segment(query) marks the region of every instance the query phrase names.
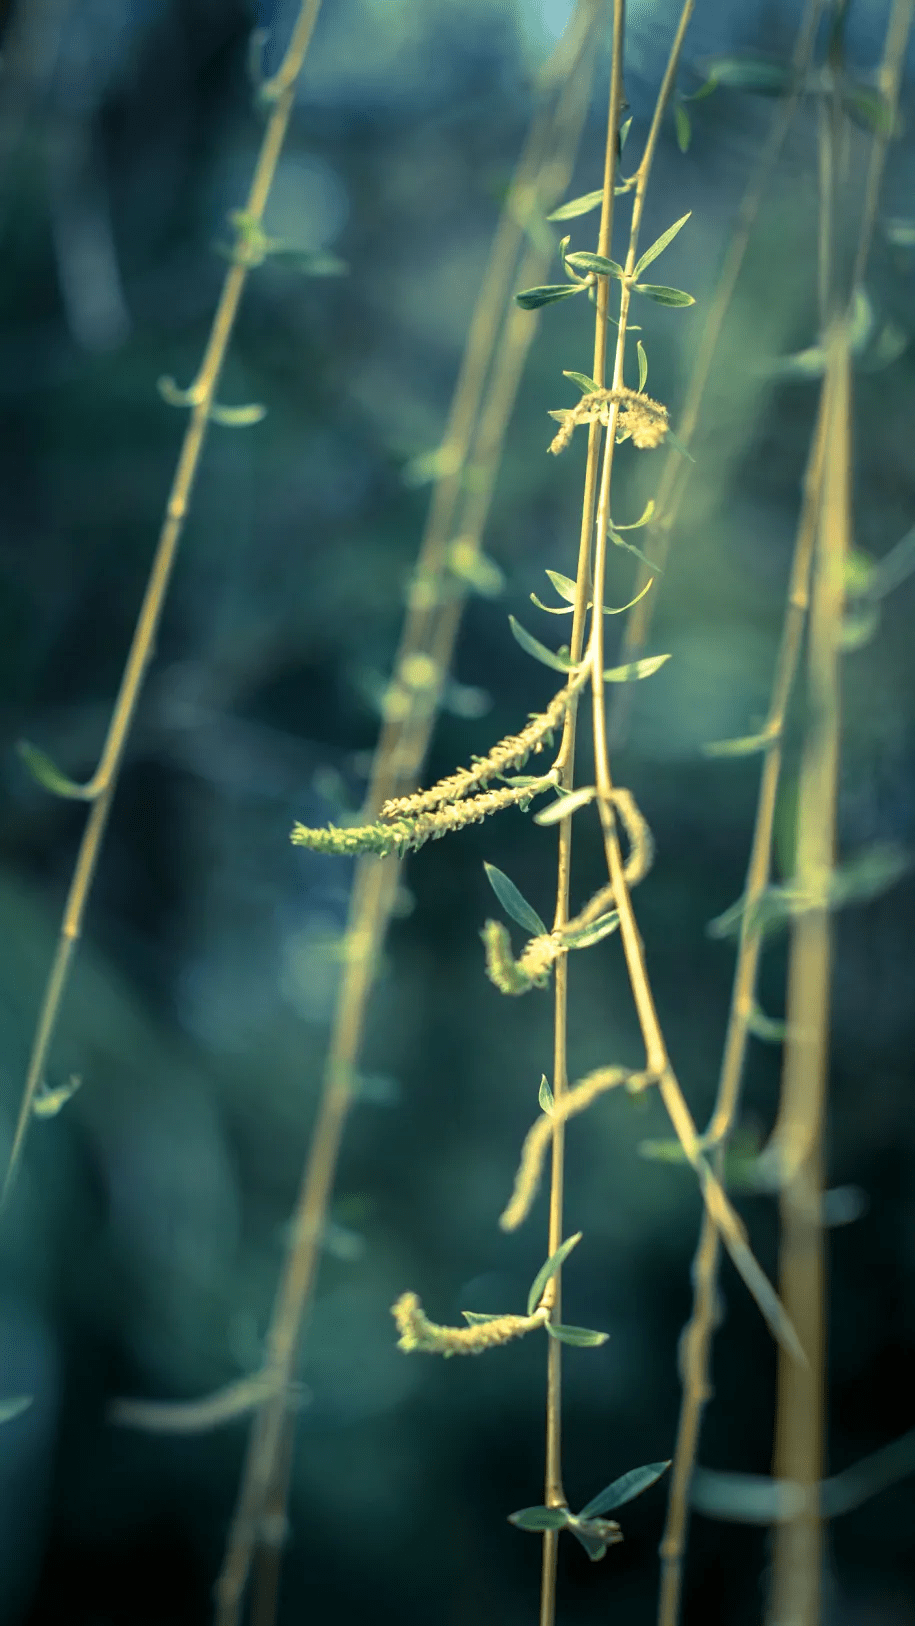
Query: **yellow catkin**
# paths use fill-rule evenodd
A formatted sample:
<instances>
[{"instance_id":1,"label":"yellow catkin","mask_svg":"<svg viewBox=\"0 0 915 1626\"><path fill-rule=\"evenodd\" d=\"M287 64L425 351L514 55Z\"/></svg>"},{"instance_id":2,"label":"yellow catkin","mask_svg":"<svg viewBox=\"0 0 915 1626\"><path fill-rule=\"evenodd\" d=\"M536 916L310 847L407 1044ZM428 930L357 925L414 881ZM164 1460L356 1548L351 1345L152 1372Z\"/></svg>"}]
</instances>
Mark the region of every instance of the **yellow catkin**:
<instances>
[{"instance_id":1,"label":"yellow catkin","mask_svg":"<svg viewBox=\"0 0 915 1626\"><path fill-rule=\"evenodd\" d=\"M440 1354L446 1357L457 1355L473 1355L509 1342L545 1324L549 1312L544 1308L539 1309L530 1316L505 1315L463 1327L437 1325L428 1319L416 1294L406 1291L391 1308L399 1334L398 1347L406 1352L419 1352Z\"/></svg>"},{"instance_id":2,"label":"yellow catkin","mask_svg":"<svg viewBox=\"0 0 915 1626\"><path fill-rule=\"evenodd\" d=\"M526 1136L511 1198L499 1220L500 1227L508 1232L516 1229L528 1215L539 1185L545 1153L552 1142L554 1127L588 1108L597 1097L612 1088L625 1083L630 1090L639 1089L649 1082L651 1075L632 1071L623 1067L613 1067L596 1070L554 1102L550 1115L541 1115Z\"/></svg>"}]
</instances>

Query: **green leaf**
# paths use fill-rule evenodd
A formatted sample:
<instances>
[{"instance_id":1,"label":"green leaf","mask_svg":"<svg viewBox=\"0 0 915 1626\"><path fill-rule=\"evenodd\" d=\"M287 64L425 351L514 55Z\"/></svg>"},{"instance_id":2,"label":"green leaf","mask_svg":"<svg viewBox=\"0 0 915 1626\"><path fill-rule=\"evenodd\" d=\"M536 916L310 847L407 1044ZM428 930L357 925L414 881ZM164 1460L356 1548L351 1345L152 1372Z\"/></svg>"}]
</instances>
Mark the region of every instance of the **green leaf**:
<instances>
[{"instance_id":1,"label":"green leaf","mask_svg":"<svg viewBox=\"0 0 915 1626\"><path fill-rule=\"evenodd\" d=\"M670 657L670 653L659 656L644 658L610 670L606 670L603 675L605 681L616 682L639 681L648 677L658 670Z\"/></svg>"},{"instance_id":2,"label":"green leaf","mask_svg":"<svg viewBox=\"0 0 915 1626\"><path fill-rule=\"evenodd\" d=\"M886 220L884 228L888 241L897 246L907 248L915 247L915 221L901 217L894 217Z\"/></svg>"},{"instance_id":3,"label":"green leaf","mask_svg":"<svg viewBox=\"0 0 915 1626\"><path fill-rule=\"evenodd\" d=\"M691 123L689 115L682 100L678 99L675 103L674 107L677 141L680 151L685 154L688 150L691 138Z\"/></svg>"},{"instance_id":4,"label":"green leaf","mask_svg":"<svg viewBox=\"0 0 915 1626\"><path fill-rule=\"evenodd\" d=\"M847 83L842 90L842 102L846 112L853 121L887 141L898 132L898 124L892 103L877 89L861 84Z\"/></svg>"},{"instance_id":5,"label":"green leaf","mask_svg":"<svg viewBox=\"0 0 915 1626\"><path fill-rule=\"evenodd\" d=\"M635 267L633 275L637 277L651 263L660 255L682 228L690 217L691 212L688 212L662 234L640 258Z\"/></svg>"},{"instance_id":6,"label":"green leaf","mask_svg":"<svg viewBox=\"0 0 915 1626\"><path fill-rule=\"evenodd\" d=\"M196 384L185 390L180 389L173 377L165 375L157 379L157 388L161 397L167 404L182 408L191 408L199 404L202 398L200 387Z\"/></svg>"},{"instance_id":7,"label":"green leaf","mask_svg":"<svg viewBox=\"0 0 915 1626\"><path fill-rule=\"evenodd\" d=\"M611 539L615 545L633 553L645 566L657 574L662 574L661 567L652 561L634 544L628 541L614 528L610 527L609 532Z\"/></svg>"},{"instance_id":8,"label":"green leaf","mask_svg":"<svg viewBox=\"0 0 915 1626\"><path fill-rule=\"evenodd\" d=\"M637 343L637 352L639 367L639 381L638 388L640 394L644 391L647 380L648 370L647 355L640 339ZM650 505L653 511L654 503Z\"/></svg>"},{"instance_id":9,"label":"green leaf","mask_svg":"<svg viewBox=\"0 0 915 1626\"><path fill-rule=\"evenodd\" d=\"M576 1517L585 1520L605 1514L627 1503L642 1493L658 1480L672 1464L669 1459L631 1470L614 1481L588 1503Z\"/></svg>"},{"instance_id":10,"label":"green leaf","mask_svg":"<svg viewBox=\"0 0 915 1626\"><path fill-rule=\"evenodd\" d=\"M557 572L547 570L546 573L559 596L567 600L570 605L574 605L576 584L572 579ZM621 614L633 607L650 589L651 582L647 582L644 588L631 601L620 607L603 606L603 614L608 615ZM563 607L551 607L543 604L536 595L531 594L530 598L538 607L550 614L569 614L570 610ZM645 511L645 515L636 525L642 525L655 507L652 500ZM593 608L593 602L589 601L587 608ZM626 529L637 528L633 526Z\"/></svg>"},{"instance_id":11,"label":"green leaf","mask_svg":"<svg viewBox=\"0 0 915 1626\"><path fill-rule=\"evenodd\" d=\"M746 1023L747 1030L761 1040L769 1042L780 1042L785 1039L787 1032L787 1026L786 1021L772 1018L765 1014L759 1006L754 1003Z\"/></svg>"},{"instance_id":12,"label":"green leaf","mask_svg":"<svg viewBox=\"0 0 915 1626\"><path fill-rule=\"evenodd\" d=\"M620 154L625 146L632 123L632 115L624 121L620 128L619 145Z\"/></svg>"},{"instance_id":13,"label":"green leaf","mask_svg":"<svg viewBox=\"0 0 915 1626\"><path fill-rule=\"evenodd\" d=\"M666 441L670 443L690 462L695 464L695 459L685 446L669 427L666 436Z\"/></svg>"},{"instance_id":14,"label":"green leaf","mask_svg":"<svg viewBox=\"0 0 915 1626\"><path fill-rule=\"evenodd\" d=\"M709 65L710 80L713 84L760 94L780 94L789 83L790 73L787 66L761 57L748 56L740 58L721 57L712 59Z\"/></svg>"},{"instance_id":15,"label":"green leaf","mask_svg":"<svg viewBox=\"0 0 915 1626\"><path fill-rule=\"evenodd\" d=\"M649 499L643 512L639 519L631 524L627 525L616 525L615 531L625 531L640 528L646 525L653 518L656 504L654 499Z\"/></svg>"},{"instance_id":16,"label":"green leaf","mask_svg":"<svg viewBox=\"0 0 915 1626\"><path fill-rule=\"evenodd\" d=\"M511 630L516 640L525 651L543 664L566 674L576 671L580 668L571 662L568 657L549 650L522 627L513 616L509 616Z\"/></svg>"},{"instance_id":17,"label":"green leaf","mask_svg":"<svg viewBox=\"0 0 915 1626\"><path fill-rule=\"evenodd\" d=\"M529 289L517 294L514 299L522 309L531 310L575 296L583 291L585 284L567 285L545 285Z\"/></svg>"},{"instance_id":18,"label":"green leaf","mask_svg":"<svg viewBox=\"0 0 915 1626\"><path fill-rule=\"evenodd\" d=\"M597 793L594 785L579 789L559 799L534 816L534 822L541 826L548 826L556 823L593 801Z\"/></svg>"},{"instance_id":19,"label":"green leaf","mask_svg":"<svg viewBox=\"0 0 915 1626\"><path fill-rule=\"evenodd\" d=\"M484 868L488 880L498 900L507 914L518 924L535 936L543 936L547 934L547 928L537 913L506 874L495 866L484 862Z\"/></svg>"},{"instance_id":20,"label":"green leaf","mask_svg":"<svg viewBox=\"0 0 915 1626\"><path fill-rule=\"evenodd\" d=\"M569 604L574 606L576 591L576 582L571 578L560 573L547 569L546 574L560 597L564 598Z\"/></svg>"},{"instance_id":21,"label":"green leaf","mask_svg":"<svg viewBox=\"0 0 915 1626\"><path fill-rule=\"evenodd\" d=\"M564 934L564 943L571 949L583 949L595 945L616 930L619 925L619 915L617 911L611 911L601 916L589 925L576 932Z\"/></svg>"},{"instance_id":22,"label":"green leaf","mask_svg":"<svg viewBox=\"0 0 915 1626\"><path fill-rule=\"evenodd\" d=\"M596 1528L592 1529L581 1525L579 1521L575 1520L569 1522L568 1529L582 1545L592 1562L600 1561L606 1554L607 1546L622 1540L621 1534L605 1532L598 1534Z\"/></svg>"},{"instance_id":23,"label":"green leaf","mask_svg":"<svg viewBox=\"0 0 915 1626\"><path fill-rule=\"evenodd\" d=\"M728 740L710 742L702 746L703 754L709 757L719 758L740 757L756 754L767 749L777 736L766 729L757 734Z\"/></svg>"},{"instance_id":24,"label":"green leaf","mask_svg":"<svg viewBox=\"0 0 915 1626\"><path fill-rule=\"evenodd\" d=\"M577 218L591 212L602 204L603 196L603 188L583 195L559 207L546 217L548 221L563 221L568 219Z\"/></svg>"},{"instance_id":25,"label":"green leaf","mask_svg":"<svg viewBox=\"0 0 915 1626\"><path fill-rule=\"evenodd\" d=\"M577 384L583 393L590 393L596 391L599 387L593 378L580 372L563 370L563 376L567 377Z\"/></svg>"},{"instance_id":26,"label":"green leaf","mask_svg":"<svg viewBox=\"0 0 915 1626\"><path fill-rule=\"evenodd\" d=\"M502 1313L479 1313L463 1311L461 1313L467 1323L471 1326L502 1319Z\"/></svg>"},{"instance_id":27,"label":"green leaf","mask_svg":"<svg viewBox=\"0 0 915 1626\"><path fill-rule=\"evenodd\" d=\"M521 1529L534 1532L564 1529L569 1521L568 1509L537 1506L523 1509L507 1517L510 1523Z\"/></svg>"},{"instance_id":28,"label":"green leaf","mask_svg":"<svg viewBox=\"0 0 915 1626\"><path fill-rule=\"evenodd\" d=\"M559 1342L576 1347L597 1347L608 1341L609 1334L575 1326L547 1322L546 1327L548 1334Z\"/></svg>"},{"instance_id":29,"label":"green leaf","mask_svg":"<svg viewBox=\"0 0 915 1626\"><path fill-rule=\"evenodd\" d=\"M235 407L228 407L214 403L210 408L209 417L212 422L227 427L245 427L255 425L265 418L267 410L263 404L256 403Z\"/></svg>"},{"instance_id":30,"label":"green leaf","mask_svg":"<svg viewBox=\"0 0 915 1626\"><path fill-rule=\"evenodd\" d=\"M82 1078L74 1073L65 1083L52 1090L45 1087L38 1092L33 1100L32 1109L34 1116L41 1118L49 1118L57 1115L63 1107L68 1102L81 1086Z\"/></svg>"},{"instance_id":31,"label":"green leaf","mask_svg":"<svg viewBox=\"0 0 915 1626\"><path fill-rule=\"evenodd\" d=\"M20 1396L0 1401L0 1424L8 1422L20 1415L32 1405L34 1396Z\"/></svg>"},{"instance_id":32,"label":"green leaf","mask_svg":"<svg viewBox=\"0 0 915 1626\"><path fill-rule=\"evenodd\" d=\"M583 1233L579 1232L566 1240L547 1260L541 1268L533 1282L528 1296L527 1307L528 1316L532 1315L540 1300L547 1284L560 1268L569 1254L581 1239Z\"/></svg>"},{"instance_id":33,"label":"green leaf","mask_svg":"<svg viewBox=\"0 0 915 1626\"><path fill-rule=\"evenodd\" d=\"M19 756L32 777L45 789L60 798L88 800L85 787L75 782L61 772L46 754L27 741L19 741L16 748Z\"/></svg>"},{"instance_id":34,"label":"green leaf","mask_svg":"<svg viewBox=\"0 0 915 1626\"><path fill-rule=\"evenodd\" d=\"M681 290L661 285L638 284L634 284L635 290L654 302L665 306L676 307L682 307L694 305L696 301L693 296Z\"/></svg>"},{"instance_id":35,"label":"green leaf","mask_svg":"<svg viewBox=\"0 0 915 1626\"><path fill-rule=\"evenodd\" d=\"M545 1074L543 1074L541 1080L538 1097L539 1104L543 1112L548 1115L552 1113L554 1101L552 1090Z\"/></svg>"},{"instance_id":36,"label":"green leaf","mask_svg":"<svg viewBox=\"0 0 915 1626\"><path fill-rule=\"evenodd\" d=\"M615 261L593 253L581 251L566 256L566 262L577 270L620 279L624 276L623 268Z\"/></svg>"},{"instance_id":37,"label":"green leaf","mask_svg":"<svg viewBox=\"0 0 915 1626\"><path fill-rule=\"evenodd\" d=\"M448 552L448 565L450 572L482 596L490 598L498 597L505 587L505 575L496 563L480 551L471 538L460 537L451 543Z\"/></svg>"},{"instance_id":38,"label":"green leaf","mask_svg":"<svg viewBox=\"0 0 915 1626\"><path fill-rule=\"evenodd\" d=\"M912 868L912 856L896 842L886 841L876 843L855 855L833 872L829 888L829 902L831 907L842 907L846 904L870 901L888 890Z\"/></svg>"}]
</instances>

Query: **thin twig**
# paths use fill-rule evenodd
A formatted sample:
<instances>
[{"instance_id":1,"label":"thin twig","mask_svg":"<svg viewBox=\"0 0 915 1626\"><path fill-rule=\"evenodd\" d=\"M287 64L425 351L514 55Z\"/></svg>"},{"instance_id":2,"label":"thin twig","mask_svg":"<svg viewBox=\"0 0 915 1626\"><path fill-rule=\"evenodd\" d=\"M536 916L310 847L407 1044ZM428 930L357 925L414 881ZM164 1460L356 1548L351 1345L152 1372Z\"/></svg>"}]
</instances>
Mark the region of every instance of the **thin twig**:
<instances>
[{"instance_id":1,"label":"thin twig","mask_svg":"<svg viewBox=\"0 0 915 1626\"><path fill-rule=\"evenodd\" d=\"M818 25L826 0L809 0L791 56L789 85L775 112L772 125L737 212L734 231L729 240L717 286L703 328L677 427L677 439L688 450L695 434L701 406L724 323L735 290L764 193L780 157L796 113L816 39ZM664 570L669 554L672 535L689 480L690 466L673 445L667 453L656 497L655 513L649 529L651 558ZM622 643L623 660L636 660L645 646L654 611L654 593L634 606L627 618ZM613 694L608 712L608 738L614 750L623 745L632 698L627 685ZM640 565L638 572L638 585L643 586L653 572Z\"/></svg>"},{"instance_id":2,"label":"thin twig","mask_svg":"<svg viewBox=\"0 0 915 1626\"><path fill-rule=\"evenodd\" d=\"M239 247L226 275L198 376L188 393L192 406L142 604L98 767L82 793L93 805L84 830L65 907L61 928L37 1023L20 1109L0 1200L0 1208L8 1201L22 1154L36 1095L41 1086L106 829L127 740L145 675L153 655L158 628L201 457L217 389L250 267ZM321 0L304 0L286 55L274 80L263 89L271 108L244 213L250 229L260 227L289 122L298 78L320 9Z\"/></svg>"}]
</instances>

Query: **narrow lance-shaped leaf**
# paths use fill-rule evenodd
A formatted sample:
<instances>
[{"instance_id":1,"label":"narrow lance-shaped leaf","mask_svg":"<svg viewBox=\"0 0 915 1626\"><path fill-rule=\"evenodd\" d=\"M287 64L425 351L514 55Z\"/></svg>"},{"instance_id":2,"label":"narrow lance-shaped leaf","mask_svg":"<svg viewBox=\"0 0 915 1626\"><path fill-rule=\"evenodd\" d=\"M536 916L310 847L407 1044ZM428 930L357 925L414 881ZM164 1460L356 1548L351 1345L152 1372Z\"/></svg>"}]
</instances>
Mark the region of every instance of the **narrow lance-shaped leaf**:
<instances>
[{"instance_id":1,"label":"narrow lance-shaped leaf","mask_svg":"<svg viewBox=\"0 0 915 1626\"><path fill-rule=\"evenodd\" d=\"M535 816L534 822L542 826L548 826L558 822L594 800L597 793L594 786L580 788L554 802Z\"/></svg>"},{"instance_id":2,"label":"narrow lance-shaped leaf","mask_svg":"<svg viewBox=\"0 0 915 1626\"><path fill-rule=\"evenodd\" d=\"M684 103L678 99L674 106L674 113L678 146L681 152L685 154L688 150L691 139L691 121Z\"/></svg>"},{"instance_id":3,"label":"narrow lance-shaped leaf","mask_svg":"<svg viewBox=\"0 0 915 1626\"><path fill-rule=\"evenodd\" d=\"M17 752L33 779L46 790L60 798L87 800L85 787L74 781L62 773L45 753L25 740L17 743Z\"/></svg>"},{"instance_id":4,"label":"narrow lance-shaped leaf","mask_svg":"<svg viewBox=\"0 0 915 1626\"><path fill-rule=\"evenodd\" d=\"M553 1111L554 1099L553 1094L545 1073L543 1074L541 1080L538 1097L539 1104L543 1112L549 1115Z\"/></svg>"},{"instance_id":5,"label":"narrow lance-shaped leaf","mask_svg":"<svg viewBox=\"0 0 915 1626\"><path fill-rule=\"evenodd\" d=\"M639 382L638 386L639 394L643 392L647 382L648 370L647 355L641 340L637 340L637 352L639 368ZM653 501L651 505L653 511Z\"/></svg>"},{"instance_id":6,"label":"narrow lance-shaped leaf","mask_svg":"<svg viewBox=\"0 0 915 1626\"><path fill-rule=\"evenodd\" d=\"M597 190L579 197L559 207L546 217L548 221L562 221L579 217L591 212L602 204L603 196L603 188Z\"/></svg>"},{"instance_id":7,"label":"narrow lance-shaped leaf","mask_svg":"<svg viewBox=\"0 0 915 1626\"><path fill-rule=\"evenodd\" d=\"M484 869L488 880L498 900L507 914L518 924L535 936L546 935L547 929L540 916L527 901L507 875L495 866L484 862Z\"/></svg>"},{"instance_id":8,"label":"narrow lance-shaped leaf","mask_svg":"<svg viewBox=\"0 0 915 1626\"><path fill-rule=\"evenodd\" d=\"M577 384L583 393L591 393L595 391L599 388L594 379L580 372L569 370L563 370L563 376L567 377Z\"/></svg>"},{"instance_id":9,"label":"narrow lance-shaped leaf","mask_svg":"<svg viewBox=\"0 0 915 1626\"><path fill-rule=\"evenodd\" d=\"M20 1396L0 1401L0 1424L6 1423L20 1415L33 1404L33 1396Z\"/></svg>"},{"instance_id":10,"label":"narrow lance-shaped leaf","mask_svg":"<svg viewBox=\"0 0 915 1626\"><path fill-rule=\"evenodd\" d=\"M598 1347L608 1341L609 1334L575 1326L560 1324L554 1324L547 1322L547 1333L558 1341L571 1346L580 1347Z\"/></svg>"},{"instance_id":11,"label":"narrow lance-shaped leaf","mask_svg":"<svg viewBox=\"0 0 915 1626\"><path fill-rule=\"evenodd\" d=\"M551 651L525 630L513 616L509 616L510 627L513 635L522 649L541 663L566 674L579 670L578 665L572 663L567 655Z\"/></svg>"},{"instance_id":12,"label":"narrow lance-shaped leaf","mask_svg":"<svg viewBox=\"0 0 915 1626\"><path fill-rule=\"evenodd\" d=\"M639 681L648 677L658 670L665 662L671 658L669 653L658 656L645 658L619 667L607 670L603 674L604 680L611 682L622 682Z\"/></svg>"},{"instance_id":13,"label":"narrow lance-shaped leaf","mask_svg":"<svg viewBox=\"0 0 915 1626\"><path fill-rule=\"evenodd\" d=\"M586 251L581 251L566 255L566 262L577 270L620 279L624 276L623 268L616 262L611 259Z\"/></svg>"},{"instance_id":14,"label":"narrow lance-shaped leaf","mask_svg":"<svg viewBox=\"0 0 915 1626\"><path fill-rule=\"evenodd\" d=\"M522 291L515 296L516 303L523 309L531 310L578 295L584 290L585 284L566 284L559 285L545 285Z\"/></svg>"},{"instance_id":15,"label":"narrow lance-shaped leaf","mask_svg":"<svg viewBox=\"0 0 915 1626\"><path fill-rule=\"evenodd\" d=\"M694 297L684 291L661 285L655 285L636 283L634 289L657 304L674 307L682 307L694 305L696 301Z\"/></svg>"},{"instance_id":16,"label":"narrow lance-shaped leaf","mask_svg":"<svg viewBox=\"0 0 915 1626\"><path fill-rule=\"evenodd\" d=\"M690 217L690 211L676 222L652 244L640 258L635 266L633 276L638 277L646 267L660 255L682 228Z\"/></svg>"},{"instance_id":17,"label":"narrow lance-shaped leaf","mask_svg":"<svg viewBox=\"0 0 915 1626\"><path fill-rule=\"evenodd\" d=\"M616 529L611 527L608 534L615 545L632 553L649 569L658 575L663 573L660 566L649 559L639 547L622 536Z\"/></svg>"},{"instance_id":18,"label":"narrow lance-shaped leaf","mask_svg":"<svg viewBox=\"0 0 915 1626\"><path fill-rule=\"evenodd\" d=\"M631 1470L614 1481L588 1503L577 1516L580 1520L594 1518L618 1508L641 1494L660 1478L672 1464L669 1459Z\"/></svg>"},{"instance_id":19,"label":"narrow lance-shaped leaf","mask_svg":"<svg viewBox=\"0 0 915 1626\"><path fill-rule=\"evenodd\" d=\"M509 1516L507 1520L520 1529L535 1532L564 1529L570 1520L568 1510L563 1508L549 1508L542 1505L523 1509Z\"/></svg>"},{"instance_id":20,"label":"narrow lance-shaped leaf","mask_svg":"<svg viewBox=\"0 0 915 1626\"><path fill-rule=\"evenodd\" d=\"M561 1267L567 1257L581 1239L583 1233L579 1232L568 1238L544 1264L532 1284L527 1303L527 1311L528 1317L533 1314L549 1281Z\"/></svg>"},{"instance_id":21,"label":"narrow lance-shaped leaf","mask_svg":"<svg viewBox=\"0 0 915 1626\"><path fill-rule=\"evenodd\" d=\"M616 930L619 925L619 915L617 911L609 911L587 926L577 931L564 933L563 940L567 947L575 950L587 948L595 945Z\"/></svg>"}]
</instances>

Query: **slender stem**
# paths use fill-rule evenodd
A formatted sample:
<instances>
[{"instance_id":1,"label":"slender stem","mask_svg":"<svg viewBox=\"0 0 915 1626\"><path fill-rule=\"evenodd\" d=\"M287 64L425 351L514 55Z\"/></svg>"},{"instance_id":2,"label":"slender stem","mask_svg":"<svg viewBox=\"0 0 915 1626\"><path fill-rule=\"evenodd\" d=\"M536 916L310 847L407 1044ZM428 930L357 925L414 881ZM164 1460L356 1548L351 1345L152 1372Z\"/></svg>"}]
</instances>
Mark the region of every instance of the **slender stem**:
<instances>
[{"instance_id":1,"label":"slender stem","mask_svg":"<svg viewBox=\"0 0 915 1626\"><path fill-rule=\"evenodd\" d=\"M712 1148L709 1163L720 1180L724 1169L724 1143L732 1128L739 1099L751 1015L753 1010L762 934L752 924L752 907L769 883L774 818L782 758L782 741L787 705L797 670L808 606L810 569L819 512L825 430L825 392L821 392L819 412L805 480L805 497L797 535L782 636L764 732L771 737L763 767L745 893L747 909L743 919L716 1102L702 1143ZM715 1321L716 1286L720 1252L718 1229L705 1209L693 1266L694 1298L692 1314L682 1342L683 1392L670 1484L667 1519L661 1545L662 1573L657 1626L676 1626L680 1608L690 1486L704 1406L709 1397L709 1357Z\"/></svg>"},{"instance_id":2,"label":"slender stem","mask_svg":"<svg viewBox=\"0 0 915 1626\"><path fill-rule=\"evenodd\" d=\"M815 1626L820 1617L822 1526L815 1490L824 1473L825 1350L825 1259L821 1208L832 936L825 886L834 866L840 726L840 638L844 569L850 530L850 368L847 324L837 322L830 333L827 367L827 440L822 509L810 613L808 697L809 717L800 771L796 872L797 884L819 901L793 923L789 964L786 1040L778 1148L782 1161L780 1287L788 1312L794 1319L809 1360L806 1369L779 1358L774 1476L801 1484L808 1492L804 1514L775 1528L773 1543L773 1578L768 1617L771 1626Z\"/></svg>"},{"instance_id":3,"label":"slender stem","mask_svg":"<svg viewBox=\"0 0 915 1626\"><path fill-rule=\"evenodd\" d=\"M692 441L723 325L735 290L763 196L782 151L796 113L816 39L817 28L827 0L809 0L792 52L790 86L778 105L772 126L738 209L734 231L730 237L717 287L703 328L677 428L677 439L688 449ZM688 484L690 465L673 445L667 451L657 493L655 513L649 529L651 558L664 570L669 554L672 535ZM621 658L626 663L638 658L645 646L656 603L656 593L647 594L627 615ZM608 718L608 733L612 747L618 748L624 741L632 699L628 685L620 685L612 697ZM639 565L636 592L645 585L651 572Z\"/></svg>"},{"instance_id":4,"label":"slender stem","mask_svg":"<svg viewBox=\"0 0 915 1626\"><path fill-rule=\"evenodd\" d=\"M193 403L136 627L99 764L83 793L93 803L80 845L57 946L37 1023L17 1122L0 1201L0 1208L8 1201L21 1158L36 1095L42 1083L66 988L74 947L81 930L127 740L145 675L154 651L157 632L202 453L215 396L250 267L239 253L226 275L198 376L190 393ZM260 226L291 115L295 90L322 0L304 0L290 44L277 75L268 88L272 105L244 212L250 224Z\"/></svg>"},{"instance_id":5,"label":"slender stem","mask_svg":"<svg viewBox=\"0 0 915 1626\"><path fill-rule=\"evenodd\" d=\"M428 743L440 683L451 657L463 600L463 593L442 594L448 579L448 544L464 493L463 478L475 459L481 421L489 420L488 459L498 456L497 419L505 424L512 404L503 394L498 410L491 405L493 390L500 390L502 359L518 384L524 353L516 323L504 325L494 359L490 353L508 299L523 231L531 209L543 205L544 193L567 186L586 110L596 9L586 0L572 24L573 52L561 44L561 56L571 66L552 114L548 106L539 113L507 199L461 369L444 444L450 453L448 468L436 485L419 553L415 580L395 665L395 680L412 654L430 652L439 672L439 684L403 717L388 709L376 750L367 801L366 817L412 782ZM267 1366L276 1376L276 1395L264 1404L252 1426L235 1515L217 1588L217 1626L235 1626L240 1619L246 1583L267 1507L285 1508L287 1485L280 1452L293 1436L287 1401L316 1280L319 1249L345 1124L351 1105L376 961L390 916L400 868L395 859L368 859L357 866L346 937L346 962L337 1004L321 1102L305 1162L289 1248L268 1334ZM264 1569L264 1591L254 1602L259 1626L268 1626L276 1587L275 1565ZM487 511L477 508L470 540L477 547ZM542 248L537 276L543 276L545 252ZM481 404L489 375L489 405Z\"/></svg>"},{"instance_id":6,"label":"slender stem","mask_svg":"<svg viewBox=\"0 0 915 1626\"><path fill-rule=\"evenodd\" d=\"M614 9L610 93L605 153L602 208L597 253L606 256L610 253L615 196L614 192L617 143L623 98L622 64L626 0L615 0ZM590 584L590 553L599 453L599 425L591 424L584 487L570 654L573 664L582 658ZM561 1459L561 1342L548 1339L544 1505L565 1506ZM568 1090L568 957L562 956L555 969L553 1098L560 1101ZM562 1245L565 1125L558 1122L553 1131L547 1253L551 1255ZM554 1626L559 1531L546 1531L543 1538L540 1616L540 1626ZM561 821L557 861L557 889L554 930L568 921L572 851L572 819ZM602 387L605 376L609 288L606 278L598 286L592 378ZM577 713L577 701L568 706L557 764L561 783L569 789L573 783ZM551 1319L561 1321L561 1270L552 1278Z\"/></svg>"}]
</instances>

